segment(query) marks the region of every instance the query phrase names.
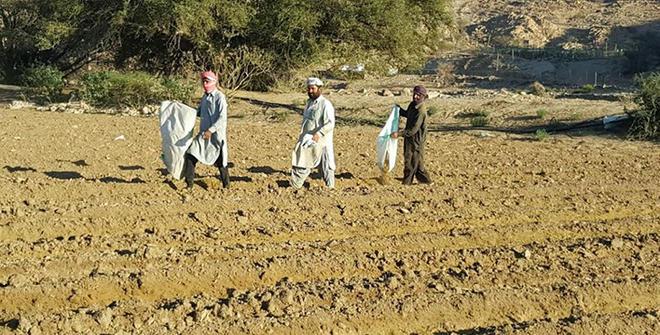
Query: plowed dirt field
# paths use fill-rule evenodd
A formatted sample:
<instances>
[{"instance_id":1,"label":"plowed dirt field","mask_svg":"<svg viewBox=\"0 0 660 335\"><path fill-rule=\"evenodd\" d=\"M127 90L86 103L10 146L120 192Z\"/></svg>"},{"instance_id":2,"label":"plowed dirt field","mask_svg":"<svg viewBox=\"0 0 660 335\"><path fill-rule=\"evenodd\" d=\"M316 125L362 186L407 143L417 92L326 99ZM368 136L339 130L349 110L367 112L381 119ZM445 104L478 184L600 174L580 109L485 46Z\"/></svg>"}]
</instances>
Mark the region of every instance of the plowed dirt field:
<instances>
[{"instance_id":1,"label":"plowed dirt field","mask_svg":"<svg viewBox=\"0 0 660 335\"><path fill-rule=\"evenodd\" d=\"M44 112L0 109L0 333L27 334L463 334L659 334L660 295L660 148L657 144L596 135L554 136L544 141L500 134L484 136L468 132L431 132L427 145L427 166L436 184L402 186L400 160L388 183L381 185L374 161L377 126L341 124L336 128L337 188L329 191L317 176L298 192L289 187L290 154L299 128L299 116L280 122L230 116L228 127L232 188L219 190L213 167L198 167L198 183L191 192L182 190L183 182L169 179L162 169L157 118Z\"/></svg>"}]
</instances>

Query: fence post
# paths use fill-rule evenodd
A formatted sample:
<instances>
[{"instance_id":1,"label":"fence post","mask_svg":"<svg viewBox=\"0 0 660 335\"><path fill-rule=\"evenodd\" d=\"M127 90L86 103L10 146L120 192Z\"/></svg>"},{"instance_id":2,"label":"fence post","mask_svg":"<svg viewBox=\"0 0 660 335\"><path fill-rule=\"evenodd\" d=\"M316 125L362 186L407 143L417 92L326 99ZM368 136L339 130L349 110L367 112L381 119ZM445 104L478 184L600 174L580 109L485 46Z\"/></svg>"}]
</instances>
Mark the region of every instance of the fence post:
<instances>
[{"instance_id":1,"label":"fence post","mask_svg":"<svg viewBox=\"0 0 660 335\"><path fill-rule=\"evenodd\" d=\"M595 72L594 75L594 87L596 87L597 86L598 72Z\"/></svg>"}]
</instances>

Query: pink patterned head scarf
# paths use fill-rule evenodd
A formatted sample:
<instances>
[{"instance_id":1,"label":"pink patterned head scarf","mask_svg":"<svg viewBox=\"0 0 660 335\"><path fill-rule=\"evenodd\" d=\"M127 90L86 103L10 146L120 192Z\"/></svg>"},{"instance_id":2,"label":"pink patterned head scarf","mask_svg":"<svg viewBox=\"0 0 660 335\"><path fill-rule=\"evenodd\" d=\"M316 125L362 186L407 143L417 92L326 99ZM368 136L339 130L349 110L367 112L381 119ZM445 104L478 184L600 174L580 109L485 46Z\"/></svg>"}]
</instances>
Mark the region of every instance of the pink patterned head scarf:
<instances>
[{"instance_id":1,"label":"pink patterned head scarf","mask_svg":"<svg viewBox=\"0 0 660 335\"><path fill-rule=\"evenodd\" d=\"M214 91L216 88L217 83L218 79L215 73L211 71L206 71L201 73L201 77L204 90L206 93L210 93Z\"/></svg>"}]
</instances>

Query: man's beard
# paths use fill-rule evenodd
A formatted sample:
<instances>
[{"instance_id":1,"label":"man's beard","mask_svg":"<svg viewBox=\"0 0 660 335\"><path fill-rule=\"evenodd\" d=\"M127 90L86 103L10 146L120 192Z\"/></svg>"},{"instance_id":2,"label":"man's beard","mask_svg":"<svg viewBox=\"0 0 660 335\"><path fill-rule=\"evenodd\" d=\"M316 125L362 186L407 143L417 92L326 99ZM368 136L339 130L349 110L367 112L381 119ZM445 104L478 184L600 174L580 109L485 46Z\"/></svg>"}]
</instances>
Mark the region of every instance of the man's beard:
<instances>
[{"instance_id":1,"label":"man's beard","mask_svg":"<svg viewBox=\"0 0 660 335\"><path fill-rule=\"evenodd\" d=\"M320 92L315 94L313 93L308 93L308 97L312 100L316 100L320 95Z\"/></svg>"}]
</instances>

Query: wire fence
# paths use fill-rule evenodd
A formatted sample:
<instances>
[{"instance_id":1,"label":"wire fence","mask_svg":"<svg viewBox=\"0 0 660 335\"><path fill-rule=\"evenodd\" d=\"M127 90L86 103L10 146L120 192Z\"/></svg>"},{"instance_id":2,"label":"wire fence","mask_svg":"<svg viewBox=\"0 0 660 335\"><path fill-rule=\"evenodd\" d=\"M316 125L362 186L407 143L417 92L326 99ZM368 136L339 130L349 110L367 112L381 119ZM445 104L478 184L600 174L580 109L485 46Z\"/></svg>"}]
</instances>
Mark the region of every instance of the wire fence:
<instances>
[{"instance_id":1,"label":"wire fence","mask_svg":"<svg viewBox=\"0 0 660 335\"><path fill-rule=\"evenodd\" d=\"M512 59L517 57L526 59L537 60L541 59L545 60L549 59L563 61L572 61L596 59L611 58L616 58L625 56L627 50L615 48L611 50L603 49L569 49L569 50L558 48L512 48L514 47L500 48L492 47L488 48L482 49L482 53L490 54L498 56L510 56Z\"/></svg>"}]
</instances>

